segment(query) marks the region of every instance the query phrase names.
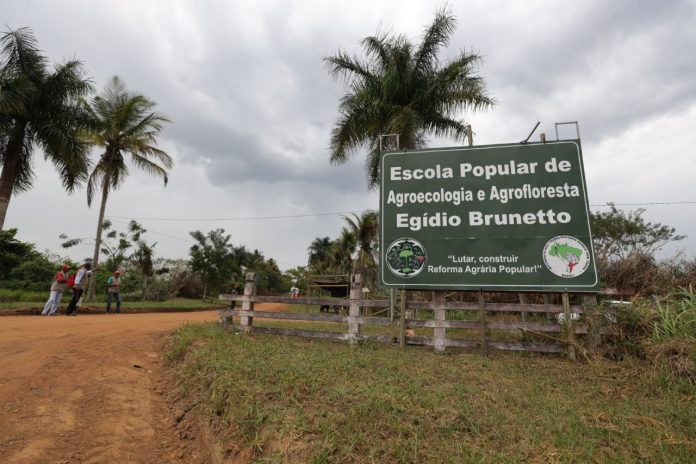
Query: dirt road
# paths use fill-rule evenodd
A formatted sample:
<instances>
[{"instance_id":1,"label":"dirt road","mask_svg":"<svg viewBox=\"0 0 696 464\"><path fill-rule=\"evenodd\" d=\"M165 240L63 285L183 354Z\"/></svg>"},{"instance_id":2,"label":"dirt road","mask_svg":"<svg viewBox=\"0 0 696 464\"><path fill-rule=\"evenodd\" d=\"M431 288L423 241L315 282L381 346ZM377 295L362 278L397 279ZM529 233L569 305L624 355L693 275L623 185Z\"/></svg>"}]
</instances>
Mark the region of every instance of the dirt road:
<instances>
[{"instance_id":1,"label":"dirt road","mask_svg":"<svg viewBox=\"0 0 696 464\"><path fill-rule=\"evenodd\" d=\"M141 314L58 316L51 317L33 316L0 317L0 462L9 464L30 463L146 463L197 462L203 459L180 436L173 424L174 413L162 382L163 364L160 349L164 337L174 329L187 322L215 321L219 317L215 311L206 312Z\"/></svg>"}]
</instances>

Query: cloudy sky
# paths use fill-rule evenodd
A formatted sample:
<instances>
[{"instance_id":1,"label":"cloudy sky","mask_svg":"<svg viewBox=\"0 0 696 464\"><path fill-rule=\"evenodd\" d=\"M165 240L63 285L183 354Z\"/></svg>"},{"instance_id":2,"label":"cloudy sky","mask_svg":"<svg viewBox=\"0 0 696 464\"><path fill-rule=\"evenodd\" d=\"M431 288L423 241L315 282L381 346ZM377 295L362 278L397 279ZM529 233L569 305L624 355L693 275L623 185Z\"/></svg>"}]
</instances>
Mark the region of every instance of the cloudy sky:
<instances>
[{"instance_id":1,"label":"cloudy sky","mask_svg":"<svg viewBox=\"0 0 696 464\"><path fill-rule=\"evenodd\" d=\"M321 59L341 49L358 53L361 37L391 30L418 39L442 2L355 0L349 2L315 1L23 1L0 0L3 28L32 27L42 49L53 62L78 57L99 89L116 73L133 89L157 101L159 109L174 121L164 130L160 143L176 159L168 187L134 169L124 186L110 197L106 212L120 228L132 217L144 225L160 256L186 257L191 243L188 231L225 228L235 243L258 249L286 268L306 264L306 248L315 236L337 236L343 223L339 213L378 207L377 193L367 191L361 154L345 166L331 166L328 161L328 138L344 86L330 78ZM517 142L525 138L537 121L550 140L555 138L554 122L579 121L591 205L645 203L647 219L668 224L689 237L669 252L684 250L691 257L696 251L696 58L696 1L599 0L574 2L469 0L449 3L459 23L444 60L462 50L478 52L486 59L479 69L498 105L490 112L461 115L474 128L476 144ZM61 254L59 235L94 237L98 207L87 208L85 190L69 195L63 192L52 168L37 155L35 188L12 199L5 226L19 228L20 238ZM89 244L70 250L73 259L91 256ZM559 138L574 138L576 129L563 126ZM452 145L447 140L432 140L431 146ZM679 205L649 205L658 202L693 202ZM248 219L293 215L297 218Z\"/></svg>"}]
</instances>

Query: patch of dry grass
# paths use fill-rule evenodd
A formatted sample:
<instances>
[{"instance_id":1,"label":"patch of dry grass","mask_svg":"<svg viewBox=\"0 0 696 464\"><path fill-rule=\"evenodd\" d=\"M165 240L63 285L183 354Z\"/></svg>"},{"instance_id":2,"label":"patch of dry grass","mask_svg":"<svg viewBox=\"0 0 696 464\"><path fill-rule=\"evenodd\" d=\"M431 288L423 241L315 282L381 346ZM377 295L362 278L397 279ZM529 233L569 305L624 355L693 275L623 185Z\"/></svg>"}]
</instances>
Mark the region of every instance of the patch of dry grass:
<instances>
[{"instance_id":1,"label":"patch of dry grass","mask_svg":"<svg viewBox=\"0 0 696 464\"><path fill-rule=\"evenodd\" d=\"M550 462L692 462L696 447L696 400L693 393L656 386L649 374L650 364L597 360L578 365L558 357L513 353L493 353L485 358L476 353L456 351L439 356L427 348L410 348L403 352L394 346L371 344L359 346L276 336L242 335L223 330L216 324L185 326L174 335L168 354L180 376L180 386L219 427L230 455L246 455L255 462L372 463Z\"/></svg>"}]
</instances>

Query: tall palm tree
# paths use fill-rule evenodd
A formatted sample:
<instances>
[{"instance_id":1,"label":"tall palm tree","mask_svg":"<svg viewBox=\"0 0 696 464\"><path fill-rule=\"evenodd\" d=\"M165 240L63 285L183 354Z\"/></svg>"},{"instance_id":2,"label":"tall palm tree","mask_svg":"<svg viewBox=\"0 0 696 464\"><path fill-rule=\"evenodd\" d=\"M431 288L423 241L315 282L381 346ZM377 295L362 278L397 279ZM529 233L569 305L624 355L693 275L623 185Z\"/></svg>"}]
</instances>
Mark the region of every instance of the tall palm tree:
<instances>
[{"instance_id":1,"label":"tall palm tree","mask_svg":"<svg viewBox=\"0 0 696 464\"><path fill-rule=\"evenodd\" d=\"M330 260L332 272L335 272L339 274L351 274L353 271L353 256L357 246L357 237L353 230L346 227L342 227L339 237L332 242Z\"/></svg>"},{"instance_id":2,"label":"tall palm tree","mask_svg":"<svg viewBox=\"0 0 696 464\"><path fill-rule=\"evenodd\" d=\"M125 153L129 154L133 165L156 177L162 178L166 187L168 179L167 170L173 167L172 158L164 151L156 147L157 137L160 133L164 123L170 121L163 115L153 111L156 103L142 95L127 91L124 83L117 77L113 77L111 81L106 85L102 94L95 97L85 106L93 119L94 128L87 132L86 138L90 143L105 150L89 176L87 187L87 199L90 206L96 190L101 189L101 200L92 266L97 268L106 203L110 192L121 186L128 174L128 169L124 157ZM94 283L96 279L92 279L88 296L90 300L94 298Z\"/></svg>"},{"instance_id":3,"label":"tall palm tree","mask_svg":"<svg viewBox=\"0 0 696 464\"><path fill-rule=\"evenodd\" d=\"M308 264L318 272L321 273L326 271L330 265L331 259L331 254L332 240L328 237L317 237L312 242L308 248Z\"/></svg>"},{"instance_id":4,"label":"tall palm tree","mask_svg":"<svg viewBox=\"0 0 696 464\"><path fill-rule=\"evenodd\" d=\"M137 247L131 258L132 261L142 274L142 290L141 301L145 301L147 294L149 277L153 276L154 270L154 264L153 260L154 252L154 248L157 243L149 244L143 240L137 240Z\"/></svg>"},{"instance_id":5,"label":"tall palm tree","mask_svg":"<svg viewBox=\"0 0 696 464\"><path fill-rule=\"evenodd\" d=\"M376 261L375 257L377 248L378 232L378 213L375 211L366 211L361 215L353 214L352 217L344 216L348 229L355 236L358 255L355 265L355 271L363 276L365 282L367 278L366 271L370 268L374 267Z\"/></svg>"},{"instance_id":6,"label":"tall palm tree","mask_svg":"<svg viewBox=\"0 0 696 464\"><path fill-rule=\"evenodd\" d=\"M332 164L342 165L360 148L367 147L366 172L370 189L378 186L380 157L379 138L381 134L399 134L400 149L412 149L424 146L426 135L447 136L462 141L466 136L466 124L456 117L463 110L476 110L490 108L495 102L486 92L483 79L474 73L482 58L476 54L461 53L451 61L441 64L437 53L447 45L456 25L456 18L444 7L436 13L433 23L425 31L421 42L417 47L405 36L388 34L367 37L360 42L366 57L358 58L341 51L334 56L325 58L330 74L337 78L345 78L350 90L339 102L339 116L332 131L330 144ZM396 148L392 139L386 141L386 148Z\"/></svg>"},{"instance_id":7,"label":"tall palm tree","mask_svg":"<svg viewBox=\"0 0 696 464\"><path fill-rule=\"evenodd\" d=\"M70 192L86 180L89 167L86 144L80 139L78 131L86 125L88 120L78 101L92 90L90 82L84 78L83 64L75 59L49 68L46 58L42 54L30 29L22 28L7 32L0 38L0 164L2 168L0 175L0 230L2 229L12 194L29 190L34 180L32 157L35 149L40 147L46 159L51 161L57 169L64 188Z\"/></svg>"}]
</instances>

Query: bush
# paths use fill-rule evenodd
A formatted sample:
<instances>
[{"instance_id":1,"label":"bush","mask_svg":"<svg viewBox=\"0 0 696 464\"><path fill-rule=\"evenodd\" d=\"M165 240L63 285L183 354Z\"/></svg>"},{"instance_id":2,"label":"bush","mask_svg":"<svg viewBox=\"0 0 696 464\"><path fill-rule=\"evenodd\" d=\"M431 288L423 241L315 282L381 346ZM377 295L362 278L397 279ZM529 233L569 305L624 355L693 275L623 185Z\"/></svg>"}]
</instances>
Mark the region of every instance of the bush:
<instances>
[{"instance_id":1,"label":"bush","mask_svg":"<svg viewBox=\"0 0 696 464\"><path fill-rule=\"evenodd\" d=\"M656 372L670 384L677 382L685 382L696 386L696 293L693 288L680 288L663 301L654 302L644 299L636 300L629 305L623 305L615 308L614 317L606 317L605 312L601 311L589 318L588 322L594 332L604 328L609 334L599 346L600 354L613 359L622 359L629 356L641 359L646 359L653 363Z\"/></svg>"},{"instance_id":2,"label":"bush","mask_svg":"<svg viewBox=\"0 0 696 464\"><path fill-rule=\"evenodd\" d=\"M691 286L687 289L680 289L674 293L671 299L663 303L658 302L656 306L654 318L652 322L653 330L652 337L652 341L658 343L682 338L688 340L696 341L696 293Z\"/></svg>"}]
</instances>

